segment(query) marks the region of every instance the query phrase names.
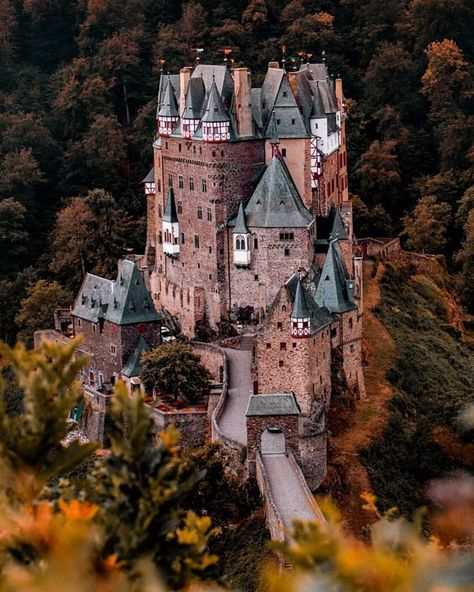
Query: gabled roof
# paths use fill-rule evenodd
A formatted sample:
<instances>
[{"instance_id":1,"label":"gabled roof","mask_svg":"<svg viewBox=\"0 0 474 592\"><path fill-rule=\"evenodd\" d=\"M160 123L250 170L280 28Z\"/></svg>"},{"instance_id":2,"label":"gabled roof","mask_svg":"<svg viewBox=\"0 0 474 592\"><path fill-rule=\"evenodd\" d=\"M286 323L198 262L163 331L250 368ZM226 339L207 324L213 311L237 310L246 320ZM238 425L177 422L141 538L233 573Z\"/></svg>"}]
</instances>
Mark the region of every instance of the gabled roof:
<instances>
[{"instance_id":1,"label":"gabled roof","mask_svg":"<svg viewBox=\"0 0 474 592\"><path fill-rule=\"evenodd\" d=\"M178 221L177 210L174 195L174 190L170 187L168 192L168 196L167 200L163 214L163 221L170 223L177 223Z\"/></svg>"},{"instance_id":2,"label":"gabled roof","mask_svg":"<svg viewBox=\"0 0 474 592\"><path fill-rule=\"evenodd\" d=\"M179 115L176 97L175 96L171 82L171 80L168 80L167 85L165 89L162 102L161 107L158 112L158 117L178 117Z\"/></svg>"},{"instance_id":3,"label":"gabled roof","mask_svg":"<svg viewBox=\"0 0 474 592\"><path fill-rule=\"evenodd\" d=\"M330 324L334 320L330 313L327 309L321 308L305 287L298 274L295 274L288 279L285 285L293 305L291 316L295 318L310 318L310 329L312 335Z\"/></svg>"},{"instance_id":4,"label":"gabled roof","mask_svg":"<svg viewBox=\"0 0 474 592\"><path fill-rule=\"evenodd\" d=\"M337 239L330 241L326 257L316 291L315 299L319 306L325 307L332 312L337 313L342 313L356 308L353 297L353 287L354 281L349 277Z\"/></svg>"},{"instance_id":5,"label":"gabled roof","mask_svg":"<svg viewBox=\"0 0 474 592\"><path fill-rule=\"evenodd\" d=\"M270 394L250 395L246 412L246 416L270 416L293 415L300 415L301 413L294 396L292 393L283 393L281 394Z\"/></svg>"},{"instance_id":6,"label":"gabled roof","mask_svg":"<svg viewBox=\"0 0 474 592\"><path fill-rule=\"evenodd\" d=\"M77 297L71 315L97 323L101 319L120 325L157 321L161 320L161 315L157 312L146 287L141 273L133 261L121 260L118 264L118 274L116 280L111 280L87 273Z\"/></svg>"},{"instance_id":7,"label":"gabled roof","mask_svg":"<svg viewBox=\"0 0 474 592\"><path fill-rule=\"evenodd\" d=\"M134 348L121 370L121 374L129 378L139 376L141 371L141 357L143 353L149 351L150 348L143 337L139 336L136 343Z\"/></svg>"},{"instance_id":8,"label":"gabled roof","mask_svg":"<svg viewBox=\"0 0 474 592\"><path fill-rule=\"evenodd\" d=\"M245 215L244 211L243 202L240 202L239 208L233 231L236 234L248 234L248 230L245 219Z\"/></svg>"},{"instance_id":9,"label":"gabled roof","mask_svg":"<svg viewBox=\"0 0 474 592\"><path fill-rule=\"evenodd\" d=\"M213 79L210 89L205 111L201 121L204 122L225 122L230 121L230 117L226 112L215 81Z\"/></svg>"},{"instance_id":10,"label":"gabled roof","mask_svg":"<svg viewBox=\"0 0 474 592\"><path fill-rule=\"evenodd\" d=\"M280 155L276 154L267 168L256 188L245 209L248 227L281 228L308 227L313 221L313 217L304 205L284 161Z\"/></svg>"},{"instance_id":11,"label":"gabled roof","mask_svg":"<svg viewBox=\"0 0 474 592\"><path fill-rule=\"evenodd\" d=\"M268 115L266 137L271 137L272 132L271 125L272 113L274 113L278 136L282 138L291 137L307 137L307 131L303 119L289 83L288 76L285 74L281 80L280 84L272 109Z\"/></svg>"}]
</instances>

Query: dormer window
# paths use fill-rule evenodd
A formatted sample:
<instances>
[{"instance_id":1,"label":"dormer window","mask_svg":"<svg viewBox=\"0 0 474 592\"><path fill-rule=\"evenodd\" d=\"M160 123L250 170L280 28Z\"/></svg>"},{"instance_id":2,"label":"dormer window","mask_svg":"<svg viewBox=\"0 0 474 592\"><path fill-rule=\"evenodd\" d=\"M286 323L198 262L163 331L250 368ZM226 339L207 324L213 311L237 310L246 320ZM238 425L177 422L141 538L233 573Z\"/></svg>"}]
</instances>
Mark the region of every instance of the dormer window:
<instances>
[{"instance_id":1,"label":"dormer window","mask_svg":"<svg viewBox=\"0 0 474 592\"><path fill-rule=\"evenodd\" d=\"M135 306L132 300L129 305L129 309L131 312L135 312Z\"/></svg>"},{"instance_id":2,"label":"dormer window","mask_svg":"<svg viewBox=\"0 0 474 592\"><path fill-rule=\"evenodd\" d=\"M87 301L87 297L83 294L82 293L81 300L81 304L84 305L85 305Z\"/></svg>"}]
</instances>

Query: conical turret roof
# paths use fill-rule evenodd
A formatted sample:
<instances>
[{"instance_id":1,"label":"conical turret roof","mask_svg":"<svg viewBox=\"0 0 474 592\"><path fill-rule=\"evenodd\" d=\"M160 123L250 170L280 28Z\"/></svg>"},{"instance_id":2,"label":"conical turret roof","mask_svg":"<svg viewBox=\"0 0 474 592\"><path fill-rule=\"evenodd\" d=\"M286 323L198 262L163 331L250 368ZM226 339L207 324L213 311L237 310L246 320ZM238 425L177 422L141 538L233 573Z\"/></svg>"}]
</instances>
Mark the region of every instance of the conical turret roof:
<instances>
[{"instance_id":1,"label":"conical turret roof","mask_svg":"<svg viewBox=\"0 0 474 592\"><path fill-rule=\"evenodd\" d=\"M167 85L165 90L164 95L162 106L158 113L158 117L179 117L177 102L175 97L170 79L168 79Z\"/></svg>"},{"instance_id":2,"label":"conical turret roof","mask_svg":"<svg viewBox=\"0 0 474 592\"><path fill-rule=\"evenodd\" d=\"M303 288L300 277L298 279L291 317L294 318L307 318L311 316L311 311L309 306L306 300L306 294Z\"/></svg>"},{"instance_id":3,"label":"conical turret roof","mask_svg":"<svg viewBox=\"0 0 474 592\"><path fill-rule=\"evenodd\" d=\"M236 234L248 234L248 230L245 219L245 214L243 204L243 202L240 202L238 213L236 220L235 225L233 232Z\"/></svg>"},{"instance_id":4,"label":"conical turret roof","mask_svg":"<svg viewBox=\"0 0 474 592\"><path fill-rule=\"evenodd\" d=\"M163 216L163 221L170 223L177 223L178 221L177 211L174 196L174 192L172 188L169 188L168 197L165 208Z\"/></svg>"},{"instance_id":5,"label":"conical turret roof","mask_svg":"<svg viewBox=\"0 0 474 592\"><path fill-rule=\"evenodd\" d=\"M337 239L330 241L326 257L316 291L315 300L320 307L325 307L332 312L339 313L346 312L355 308L352 291L348 288L348 284L352 282L347 271Z\"/></svg>"},{"instance_id":6,"label":"conical turret roof","mask_svg":"<svg viewBox=\"0 0 474 592\"><path fill-rule=\"evenodd\" d=\"M226 112L223 105L222 100L217 88L215 81L213 80L210 90L205 112L202 118L202 121L207 123L212 122L225 122L230 121L230 117Z\"/></svg>"}]
</instances>

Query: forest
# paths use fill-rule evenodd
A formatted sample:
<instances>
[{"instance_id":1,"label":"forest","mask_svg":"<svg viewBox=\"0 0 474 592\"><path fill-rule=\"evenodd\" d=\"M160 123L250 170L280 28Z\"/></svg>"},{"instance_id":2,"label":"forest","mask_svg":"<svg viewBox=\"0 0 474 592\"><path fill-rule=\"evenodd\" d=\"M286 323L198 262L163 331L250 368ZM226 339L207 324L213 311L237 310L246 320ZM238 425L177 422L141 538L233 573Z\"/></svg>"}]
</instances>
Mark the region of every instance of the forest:
<instances>
[{"instance_id":1,"label":"forest","mask_svg":"<svg viewBox=\"0 0 474 592\"><path fill-rule=\"evenodd\" d=\"M332 74L342 76L349 109L348 131L350 187L355 202L355 228L358 236L401 236L407 249L443 255L456 278L463 303L471 313L474 309L474 25L474 7L470 0L235 0L206 0L183 3L176 0L0 0L0 338L11 343L18 337L29 343L34 329L50 326L53 307L69 305L85 271L108 275L115 271L116 259L127 252L144 252L145 203L141 181L150 168L152 140L155 128L156 95L161 74L195 63L197 47L203 63L221 63L228 47L233 64L250 66L254 85L261 84L268 62L282 58L282 46L286 48L287 68L299 68L300 61L325 59Z\"/></svg>"}]
</instances>

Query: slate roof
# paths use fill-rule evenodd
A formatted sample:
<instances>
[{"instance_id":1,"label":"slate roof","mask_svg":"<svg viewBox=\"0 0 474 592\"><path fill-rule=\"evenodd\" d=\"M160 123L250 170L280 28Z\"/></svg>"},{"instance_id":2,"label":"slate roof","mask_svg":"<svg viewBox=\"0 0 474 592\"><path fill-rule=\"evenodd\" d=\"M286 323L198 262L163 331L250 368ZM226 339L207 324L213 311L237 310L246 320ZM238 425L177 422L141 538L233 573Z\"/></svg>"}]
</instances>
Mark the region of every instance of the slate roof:
<instances>
[{"instance_id":1,"label":"slate roof","mask_svg":"<svg viewBox=\"0 0 474 592\"><path fill-rule=\"evenodd\" d=\"M317 216L316 221L317 241L328 241L331 239L337 238L340 240L347 240L348 236L340 210L336 206L332 206L327 217Z\"/></svg>"},{"instance_id":2,"label":"slate roof","mask_svg":"<svg viewBox=\"0 0 474 592\"><path fill-rule=\"evenodd\" d=\"M161 315L157 312L146 287L141 273L134 262L127 260L121 260L118 264L117 280L111 280L87 273L72 309L72 315L93 322L103 319L115 324L122 325L162 320Z\"/></svg>"},{"instance_id":3,"label":"slate roof","mask_svg":"<svg viewBox=\"0 0 474 592\"><path fill-rule=\"evenodd\" d=\"M157 106L157 117L162 107L164 102L165 92L167 90L168 84L171 84L171 88L177 105L179 99L180 79L179 74L175 75L167 74L162 74L160 77Z\"/></svg>"},{"instance_id":4,"label":"slate roof","mask_svg":"<svg viewBox=\"0 0 474 592\"><path fill-rule=\"evenodd\" d=\"M230 121L230 117L226 112L215 81L213 79L210 89L205 111L201 121L208 123L209 122L225 122Z\"/></svg>"},{"instance_id":5,"label":"slate roof","mask_svg":"<svg viewBox=\"0 0 474 592\"><path fill-rule=\"evenodd\" d=\"M167 200L163 214L163 221L170 223L177 223L178 219L177 210L174 195L174 190L170 187L168 192L168 196Z\"/></svg>"},{"instance_id":6,"label":"slate roof","mask_svg":"<svg viewBox=\"0 0 474 592\"><path fill-rule=\"evenodd\" d=\"M172 85L171 80L169 79L162 98L161 106L158 112L158 117L178 117L179 115L177 102Z\"/></svg>"},{"instance_id":7,"label":"slate roof","mask_svg":"<svg viewBox=\"0 0 474 592\"><path fill-rule=\"evenodd\" d=\"M334 320L328 310L320 307L312 296L305 287L298 274L294 274L286 283L285 287L288 291L291 300L293 304L292 317L299 318L309 318L311 334L314 334L330 324Z\"/></svg>"},{"instance_id":8,"label":"slate roof","mask_svg":"<svg viewBox=\"0 0 474 592\"><path fill-rule=\"evenodd\" d=\"M185 109L183 114L183 118L188 119L200 119L202 112L206 92L203 80L201 77L190 77L185 103Z\"/></svg>"},{"instance_id":9,"label":"slate roof","mask_svg":"<svg viewBox=\"0 0 474 592\"><path fill-rule=\"evenodd\" d=\"M148 173L142 181L142 183L153 183L154 181L154 167L152 167Z\"/></svg>"},{"instance_id":10,"label":"slate roof","mask_svg":"<svg viewBox=\"0 0 474 592\"><path fill-rule=\"evenodd\" d=\"M235 226L233 232L236 234L248 234L248 230L245 219L245 215L244 211L243 202L240 202L238 213L235 222Z\"/></svg>"},{"instance_id":11,"label":"slate roof","mask_svg":"<svg viewBox=\"0 0 474 592\"><path fill-rule=\"evenodd\" d=\"M334 313L342 313L356 308L353 297L353 289L354 281L349 277L337 239L330 241L325 261L321 273L315 296L316 301L320 307L324 307Z\"/></svg>"},{"instance_id":12,"label":"slate roof","mask_svg":"<svg viewBox=\"0 0 474 592\"><path fill-rule=\"evenodd\" d=\"M298 278L296 290L294 298L292 311L291 316L293 318L307 318L310 316L311 312L309 304L307 302L306 295L301 282L300 278Z\"/></svg>"},{"instance_id":13,"label":"slate roof","mask_svg":"<svg viewBox=\"0 0 474 592\"><path fill-rule=\"evenodd\" d=\"M143 337L139 335L135 346L121 370L121 374L129 378L139 376L141 371L141 357L143 353L149 351L150 348Z\"/></svg>"},{"instance_id":14,"label":"slate roof","mask_svg":"<svg viewBox=\"0 0 474 592\"><path fill-rule=\"evenodd\" d=\"M292 393L283 393L281 394L270 394L250 395L246 412L246 416L270 416L293 415L299 415L301 413L294 396Z\"/></svg>"},{"instance_id":15,"label":"slate roof","mask_svg":"<svg viewBox=\"0 0 474 592\"><path fill-rule=\"evenodd\" d=\"M277 228L286 228L307 227L313 222L313 217L304 205L285 163L280 155L276 154L266 169L245 209L248 227Z\"/></svg>"}]
</instances>

